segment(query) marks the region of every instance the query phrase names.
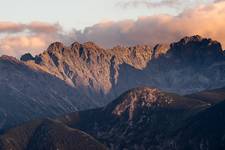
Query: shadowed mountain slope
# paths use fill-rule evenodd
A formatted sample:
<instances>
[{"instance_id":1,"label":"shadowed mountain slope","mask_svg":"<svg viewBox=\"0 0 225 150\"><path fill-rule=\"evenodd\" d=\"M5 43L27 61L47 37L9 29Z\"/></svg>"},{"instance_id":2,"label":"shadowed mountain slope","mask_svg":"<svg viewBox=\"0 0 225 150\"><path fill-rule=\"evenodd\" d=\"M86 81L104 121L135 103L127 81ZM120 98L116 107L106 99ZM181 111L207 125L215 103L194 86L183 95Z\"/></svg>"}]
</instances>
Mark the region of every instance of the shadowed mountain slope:
<instances>
[{"instance_id":1,"label":"shadowed mountain slope","mask_svg":"<svg viewBox=\"0 0 225 150\"><path fill-rule=\"evenodd\" d=\"M6 56L2 56L0 59L0 68L1 72L0 77L0 129L4 129L13 126L22 122L30 120L35 118L46 117L51 117L62 114L79 110L86 109L96 106L94 102L89 98L82 93L80 93L73 88L69 86L63 81L59 79L44 72L35 70L14 58Z\"/></svg>"},{"instance_id":2,"label":"shadowed mountain slope","mask_svg":"<svg viewBox=\"0 0 225 150\"><path fill-rule=\"evenodd\" d=\"M106 148L92 137L85 133L79 130L70 128L62 123L47 119L45 120L39 120L28 123L24 125L8 131L8 133L1 137L0 138L0 149L5 150L9 150L7 149L14 150L58 150L56 149L65 150L106 150Z\"/></svg>"},{"instance_id":3,"label":"shadowed mountain slope","mask_svg":"<svg viewBox=\"0 0 225 150\"><path fill-rule=\"evenodd\" d=\"M180 129L176 137L176 147L173 149L190 150L188 149L197 150L201 150L205 149L212 150L221 150L225 149L225 141L224 136L225 138L225 101L223 101L208 109L203 111L197 115L189 119L188 123L184 127Z\"/></svg>"},{"instance_id":4,"label":"shadowed mountain slope","mask_svg":"<svg viewBox=\"0 0 225 150\"><path fill-rule=\"evenodd\" d=\"M77 112L59 119L71 127L80 129L92 135L98 139L112 149L121 149L125 148L129 149L142 148L156 149L160 147L162 142L171 134L183 125L184 121L189 117L194 115L200 111L209 107L210 107L210 104L200 100L192 99L176 95L177 94L165 93L153 88L136 88L124 93L118 98L104 108L87 111Z\"/></svg>"},{"instance_id":5,"label":"shadowed mountain slope","mask_svg":"<svg viewBox=\"0 0 225 150\"><path fill-rule=\"evenodd\" d=\"M197 99L196 97L192 98L188 96L180 96L175 94L164 92L154 88L143 87L141 88L137 88L127 91L105 107L89 110L76 112L60 117L58 117L54 120L39 120L33 121L12 129L4 133L0 138L0 142L3 150L9 148L18 148L22 149L29 148L36 148L41 149L48 148L55 148L61 146L68 149L74 146L75 142L70 143L78 136L73 136L74 132L81 130L93 136L110 149L116 150L125 149L129 149L133 150L138 149L145 150L149 149L162 150L183 150L192 149L196 150L207 149L211 150L224 148L224 132L225 128L224 123L224 101L218 98L216 102L206 101L207 97L212 98L214 94L221 98L225 92L221 92L224 88L208 91L204 98ZM93 145L92 141L90 145L85 145L88 146ZM200 95L198 92L196 95Z\"/></svg>"}]
</instances>

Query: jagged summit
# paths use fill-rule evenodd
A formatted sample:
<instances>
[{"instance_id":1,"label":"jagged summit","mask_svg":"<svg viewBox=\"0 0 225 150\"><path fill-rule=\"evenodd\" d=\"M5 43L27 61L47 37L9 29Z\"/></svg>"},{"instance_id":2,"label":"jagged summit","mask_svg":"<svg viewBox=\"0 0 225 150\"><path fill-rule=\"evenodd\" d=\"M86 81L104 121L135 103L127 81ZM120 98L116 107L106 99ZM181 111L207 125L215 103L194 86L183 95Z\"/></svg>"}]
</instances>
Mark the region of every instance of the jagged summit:
<instances>
[{"instance_id":1,"label":"jagged summit","mask_svg":"<svg viewBox=\"0 0 225 150\"><path fill-rule=\"evenodd\" d=\"M217 41L213 40L210 38L206 38L202 37L199 35L195 35L193 36L187 36L181 39L180 41L172 43L170 46L171 48L175 48L179 46L188 46L192 45L197 44L196 46L207 47L207 46L211 48L215 48L211 50L215 50L222 51L222 47L220 43ZM215 47L212 47L213 46Z\"/></svg>"},{"instance_id":2,"label":"jagged summit","mask_svg":"<svg viewBox=\"0 0 225 150\"><path fill-rule=\"evenodd\" d=\"M22 55L20 59L21 61L25 61L26 63L26 61L35 60L35 58L31 55L33 54L28 53L24 53L26 54Z\"/></svg>"},{"instance_id":3,"label":"jagged summit","mask_svg":"<svg viewBox=\"0 0 225 150\"><path fill-rule=\"evenodd\" d=\"M95 48L93 49L100 49L100 46L99 46L95 43L91 41L87 41L89 42L86 42L82 44L83 46L83 47L91 49Z\"/></svg>"},{"instance_id":4,"label":"jagged summit","mask_svg":"<svg viewBox=\"0 0 225 150\"><path fill-rule=\"evenodd\" d=\"M199 65L208 65L216 62L223 61L225 60L225 59L221 44L220 43L209 38L204 38L198 35L195 36L185 37L179 41L171 44L170 47L170 49L168 51L168 56L170 56L172 60L174 60L180 63L188 63L192 65L194 64Z\"/></svg>"},{"instance_id":5,"label":"jagged summit","mask_svg":"<svg viewBox=\"0 0 225 150\"><path fill-rule=\"evenodd\" d=\"M121 46L110 49L105 49L92 42L87 42L82 44L78 42L74 42L70 46L66 46L62 43L58 42L52 43L47 50L34 58L35 59L26 63L57 77L69 84L78 89L85 89L90 97L98 97L95 99L100 99L105 98L102 103L104 104L131 88L134 88L138 86L152 86L171 92L177 92L185 94L203 90L206 88L219 87L224 84L221 76L222 72L219 68L218 64L222 65L225 60L225 56L219 43L208 38L204 38L197 35L195 36L185 37L177 42L173 43L169 46L168 44L158 44L154 47L143 45L139 45L127 47L123 47ZM211 71L206 71L209 66L215 64L213 72L218 70L216 82L212 82L211 75ZM29 59L33 59L29 55Z\"/></svg>"},{"instance_id":6,"label":"jagged summit","mask_svg":"<svg viewBox=\"0 0 225 150\"><path fill-rule=\"evenodd\" d=\"M60 42L54 42L51 44L50 45L47 49L47 50L58 49L65 47L64 46L64 44Z\"/></svg>"},{"instance_id":7,"label":"jagged summit","mask_svg":"<svg viewBox=\"0 0 225 150\"><path fill-rule=\"evenodd\" d=\"M100 46L93 42L89 41L82 44L76 41L74 42L69 46L65 46L63 43L59 42L55 42L51 44L50 45L47 49L48 52L59 52L60 50L62 51L64 49L74 49L79 50L80 48L84 48L92 50L101 49L103 49Z\"/></svg>"},{"instance_id":8,"label":"jagged summit","mask_svg":"<svg viewBox=\"0 0 225 150\"><path fill-rule=\"evenodd\" d=\"M79 42L76 41L74 42L70 45L71 50L72 49L78 49L82 46L81 45Z\"/></svg>"},{"instance_id":9,"label":"jagged summit","mask_svg":"<svg viewBox=\"0 0 225 150\"><path fill-rule=\"evenodd\" d=\"M192 42L195 41L200 41L204 39L204 38L199 35L196 35L192 36L186 36L181 39L180 42L184 43L184 44L189 42L192 41Z\"/></svg>"}]
</instances>

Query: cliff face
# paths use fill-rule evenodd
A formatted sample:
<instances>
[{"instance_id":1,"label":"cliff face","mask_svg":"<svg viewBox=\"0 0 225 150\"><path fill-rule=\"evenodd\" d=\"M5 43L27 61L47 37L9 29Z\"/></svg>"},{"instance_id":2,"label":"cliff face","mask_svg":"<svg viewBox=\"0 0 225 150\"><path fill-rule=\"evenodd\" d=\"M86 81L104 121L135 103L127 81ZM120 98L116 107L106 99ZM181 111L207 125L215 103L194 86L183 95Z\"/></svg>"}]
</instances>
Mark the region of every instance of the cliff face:
<instances>
[{"instance_id":1,"label":"cliff face","mask_svg":"<svg viewBox=\"0 0 225 150\"><path fill-rule=\"evenodd\" d=\"M186 37L175 43L173 43L169 46L159 44L152 48L148 46L120 47L115 47L111 49L104 49L91 42L80 44L76 42L68 47L58 42L51 44L47 50L33 59L25 60L28 65L49 73L65 81L72 86L97 100L98 105L104 105L128 89L140 86L153 86L168 91L184 94L191 93L202 90L216 88L224 86L225 82L224 71L225 57L220 44L218 42L198 36L193 36L191 37Z\"/></svg>"},{"instance_id":2,"label":"cliff face","mask_svg":"<svg viewBox=\"0 0 225 150\"><path fill-rule=\"evenodd\" d=\"M103 98L111 92L114 86L116 86L119 74L119 66L122 64L128 64L134 67L135 69L140 70L146 67L147 63L152 57L152 49L147 46L139 46L126 48L120 47L114 47L116 48L106 50L99 47L92 42L88 42L83 44L75 43L68 47L65 46L61 43L57 42L52 44L51 44L47 50L38 56L36 56L34 60L32 59L25 61L28 65L43 71L45 71L65 81L70 85L82 91L82 90L86 91L85 93L94 98L99 100L99 104L106 104L110 100L106 101L104 98L101 102L102 97ZM118 95L114 95L106 98L111 98Z\"/></svg>"}]
</instances>

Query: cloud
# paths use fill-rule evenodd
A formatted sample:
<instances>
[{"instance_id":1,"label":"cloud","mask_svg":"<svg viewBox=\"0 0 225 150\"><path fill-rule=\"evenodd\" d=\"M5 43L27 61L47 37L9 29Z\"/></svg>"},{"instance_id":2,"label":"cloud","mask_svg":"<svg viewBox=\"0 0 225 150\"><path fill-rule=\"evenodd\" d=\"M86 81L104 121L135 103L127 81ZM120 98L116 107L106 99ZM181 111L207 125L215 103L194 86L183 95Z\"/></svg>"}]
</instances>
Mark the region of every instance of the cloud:
<instances>
[{"instance_id":1,"label":"cloud","mask_svg":"<svg viewBox=\"0 0 225 150\"><path fill-rule=\"evenodd\" d=\"M219 2L206 5L202 5L195 8L186 10L177 16L166 15L148 16L139 17L137 20L125 20L117 22L108 22L100 23L90 27L85 28L84 32L80 33L77 33L79 40L84 41L90 40L96 42L101 45L105 47L111 47L120 44L126 45L143 44L170 43L169 42L180 39L184 36L198 34L207 37L211 37L222 42L225 47L225 29L224 31L225 23L225 2Z\"/></svg>"},{"instance_id":2,"label":"cloud","mask_svg":"<svg viewBox=\"0 0 225 150\"><path fill-rule=\"evenodd\" d=\"M225 1L225 0L215 0L215 2L220 2Z\"/></svg>"},{"instance_id":3,"label":"cloud","mask_svg":"<svg viewBox=\"0 0 225 150\"><path fill-rule=\"evenodd\" d=\"M194 7L199 5L209 3L210 0L177 0L144 0L129 0L123 1L122 0L115 5L123 8L138 7L144 7L142 6L152 9L157 9L162 7L166 7L171 8L178 10L181 10Z\"/></svg>"},{"instance_id":4,"label":"cloud","mask_svg":"<svg viewBox=\"0 0 225 150\"><path fill-rule=\"evenodd\" d=\"M167 7L176 7L180 2L181 4L182 0L163 0L159 1L155 2L157 1L147 0L128 0L130 1L121 2L117 3L117 5L122 7L125 8L131 7L146 6L148 8L164 7L166 6Z\"/></svg>"},{"instance_id":5,"label":"cloud","mask_svg":"<svg viewBox=\"0 0 225 150\"><path fill-rule=\"evenodd\" d=\"M30 24L26 24L11 22L0 22L0 34L5 33L18 33L27 31L32 32L46 32L44 33L56 32L60 30L61 30L61 28L59 24L50 24L43 22L31 22Z\"/></svg>"},{"instance_id":6,"label":"cloud","mask_svg":"<svg viewBox=\"0 0 225 150\"><path fill-rule=\"evenodd\" d=\"M20 32L24 30L25 28L26 27L22 24L15 23L11 22L0 22L0 33L9 33L13 32L11 33L16 32Z\"/></svg>"},{"instance_id":7,"label":"cloud","mask_svg":"<svg viewBox=\"0 0 225 150\"><path fill-rule=\"evenodd\" d=\"M33 22L29 24L25 27L32 32L39 32L52 33L62 31L62 28L58 23L54 24L50 24L43 22Z\"/></svg>"},{"instance_id":8,"label":"cloud","mask_svg":"<svg viewBox=\"0 0 225 150\"><path fill-rule=\"evenodd\" d=\"M12 55L10 56L20 57L23 53L28 52L35 54L41 53L42 51L46 49L49 44L57 40L62 41L60 40L65 40L69 41L69 38L65 38L70 35L68 34L63 35L63 33L65 33L62 28L58 23L52 24L51 24L44 22L32 22L28 24L17 23L11 22L0 22L0 55Z\"/></svg>"},{"instance_id":9,"label":"cloud","mask_svg":"<svg viewBox=\"0 0 225 150\"><path fill-rule=\"evenodd\" d=\"M167 15L145 16L140 17L136 20L124 20L116 22L115 21L101 22L92 26L86 27L83 31L74 29L66 33L59 24L51 24L40 22L35 22L27 24L20 24L8 22L0 23L0 54L6 54L18 57L26 52L31 52L34 54L38 54L47 48L49 44L55 41L60 41L68 45L75 41L81 42L92 41L103 47L110 48L119 44L127 46L129 45L144 44L153 45L159 43L169 43L180 39L185 36L189 36L198 34L205 37L210 37L221 42L225 49L225 1L218 1L218 0L213 3L196 7L195 8L186 10L176 16Z\"/></svg>"},{"instance_id":10,"label":"cloud","mask_svg":"<svg viewBox=\"0 0 225 150\"><path fill-rule=\"evenodd\" d=\"M6 37L0 41L0 49L2 54L5 54L13 56L19 56L25 52L25 51L30 52L34 54L37 54L44 49L41 49L47 45L45 44L48 44L44 37L38 36L16 36L14 37Z\"/></svg>"}]
</instances>

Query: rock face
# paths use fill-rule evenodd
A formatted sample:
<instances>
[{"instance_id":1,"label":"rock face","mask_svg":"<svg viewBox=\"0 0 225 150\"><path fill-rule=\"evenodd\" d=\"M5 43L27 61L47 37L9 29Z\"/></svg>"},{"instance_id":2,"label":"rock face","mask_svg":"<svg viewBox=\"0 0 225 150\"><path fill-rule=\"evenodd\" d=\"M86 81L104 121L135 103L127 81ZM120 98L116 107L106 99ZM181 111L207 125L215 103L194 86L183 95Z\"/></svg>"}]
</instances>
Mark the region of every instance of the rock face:
<instances>
[{"instance_id":1,"label":"rock face","mask_svg":"<svg viewBox=\"0 0 225 150\"><path fill-rule=\"evenodd\" d=\"M225 85L225 78L223 75L225 72L225 57L220 44L218 42L198 36L193 36L191 37L186 37L175 43L172 43L170 46L159 44L152 48L148 46L120 47L116 47L106 50L98 46L91 42L80 44L76 42L68 47L58 42L51 44L47 50L38 56L36 56L34 61L28 61L27 64L39 69L47 72L67 82L67 83L97 100L98 105L104 105L124 92L132 88L140 86L153 86L164 90L181 94L186 94L204 90L207 89L219 88Z\"/></svg>"},{"instance_id":2,"label":"rock face","mask_svg":"<svg viewBox=\"0 0 225 150\"><path fill-rule=\"evenodd\" d=\"M27 64L31 66L47 72L65 81L70 85L85 93L89 96L94 98L99 105L104 105L117 95L111 94L112 88L116 85L119 73L119 65L125 63L131 65L137 69L141 69L145 67L147 63L152 57L152 49L147 46L139 46L126 48L118 47L108 50L103 49L91 42L80 44L76 42L71 45L72 46L66 47L62 43L56 42L51 44L47 50L38 56L32 61L27 61Z\"/></svg>"},{"instance_id":3,"label":"rock face","mask_svg":"<svg viewBox=\"0 0 225 150\"><path fill-rule=\"evenodd\" d=\"M0 130L5 129L13 126L22 122L41 117L51 117L74 111L83 109L87 109L94 106L97 107L94 102L83 93L75 92L75 89L69 86L63 81L42 71L39 71L34 69L20 61L14 58L6 56L2 56L0 59L0 117Z\"/></svg>"},{"instance_id":4,"label":"rock face","mask_svg":"<svg viewBox=\"0 0 225 150\"><path fill-rule=\"evenodd\" d=\"M163 54L156 58L154 57L149 61L147 67L140 71L135 69L129 65L120 65L121 70L120 75L118 81L118 85L124 85L125 82L132 86L137 85L149 85L168 91L177 93L182 94L194 93L198 91L202 91L206 89L212 89L221 87L225 84L225 80L223 76L225 69L224 64L225 57L220 44L217 42L210 39L205 39L198 36L191 37L186 37L182 39L178 42L171 44L169 49ZM125 74L129 74L128 78Z\"/></svg>"}]
</instances>

